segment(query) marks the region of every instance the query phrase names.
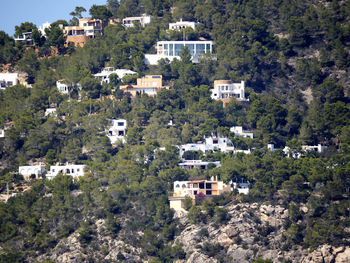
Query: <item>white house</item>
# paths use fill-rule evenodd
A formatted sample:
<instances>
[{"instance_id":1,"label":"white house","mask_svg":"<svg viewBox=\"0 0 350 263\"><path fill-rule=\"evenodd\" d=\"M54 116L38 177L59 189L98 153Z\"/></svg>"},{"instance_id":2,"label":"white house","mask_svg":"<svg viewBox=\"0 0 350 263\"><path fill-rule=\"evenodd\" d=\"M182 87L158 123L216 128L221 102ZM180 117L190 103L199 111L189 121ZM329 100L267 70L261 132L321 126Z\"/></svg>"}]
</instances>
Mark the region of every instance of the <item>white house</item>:
<instances>
[{"instance_id":1,"label":"white house","mask_svg":"<svg viewBox=\"0 0 350 263\"><path fill-rule=\"evenodd\" d=\"M230 132L232 132L236 135L235 136L239 137L252 138L253 140L253 134L252 132L244 131L242 126L234 126L230 128Z\"/></svg>"},{"instance_id":2,"label":"white house","mask_svg":"<svg viewBox=\"0 0 350 263\"><path fill-rule=\"evenodd\" d=\"M39 26L38 30L41 34L41 35L46 37L46 34L45 29L46 29L50 28L51 24L52 23L46 22L44 23L40 26Z\"/></svg>"},{"instance_id":3,"label":"white house","mask_svg":"<svg viewBox=\"0 0 350 263\"><path fill-rule=\"evenodd\" d=\"M179 167L184 169L189 170L196 168L201 169L208 169L208 165L210 164L214 164L216 168L221 166L220 161L211 162L211 161L193 160L186 160L180 163L179 162Z\"/></svg>"},{"instance_id":4,"label":"white house","mask_svg":"<svg viewBox=\"0 0 350 263\"><path fill-rule=\"evenodd\" d=\"M46 168L45 165L35 165L31 166L19 166L19 174L21 174L24 178L25 180L36 179L41 179L45 173L46 172Z\"/></svg>"},{"instance_id":5,"label":"white house","mask_svg":"<svg viewBox=\"0 0 350 263\"><path fill-rule=\"evenodd\" d=\"M4 138L5 136L5 130L4 129L0 129L0 138Z\"/></svg>"},{"instance_id":6,"label":"white house","mask_svg":"<svg viewBox=\"0 0 350 263\"><path fill-rule=\"evenodd\" d=\"M198 63L200 55L207 53L212 53L213 41L158 41L156 46L157 54L145 54L145 64L153 65L157 65L159 60L165 58L169 59L171 62L175 58L180 59L180 53L183 48L186 47L190 50L191 58L193 63Z\"/></svg>"},{"instance_id":7,"label":"white house","mask_svg":"<svg viewBox=\"0 0 350 263\"><path fill-rule=\"evenodd\" d=\"M249 99L245 98L245 83L246 82L242 81L239 83L234 83L233 84L231 80L218 80L214 81L214 88L210 91L212 92L211 97L212 99L219 100L229 100L232 98L234 98L239 101L249 101Z\"/></svg>"},{"instance_id":8,"label":"white house","mask_svg":"<svg viewBox=\"0 0 350 263\"><path fill-rule=\"evenodd\" d=\"M84 173L85 165L66 164L67 165L60 165L52 166L51 165L50 170L46 175L46 177L51 180L61 172L63 174L70 175L74 177L84 176Z\"/></svg>"},{"instance_id":9,"label":"white house","mask_svg":"<svg viewBox=\"0 0 350 263\"><path fill-rule=\"evenodd\" d=\"M237 189L239 194L247 194L245 195L249 194L249 182L235 183L237 182L231 182L232 186L233 186L232 190L235 189Z\"/></svg>"},{"instance_id":10,"label":"white house","mask_svg":"<svg viewBox=\"0 0 350 263\"><path fill-rule=\"evenodd\" d=\"M143 16L137 17L127 17L122 20L122 24L126 27L134 27L134 23L139 22L143 28L145 25L150 23L152 18L152 16L145 14L141 15Z\"/></svg>"},{"instance_id":11,"label":"white house","mask_svg":"<svg viewBox=\"0 0 350 263\"><path fill-rule=\"evenodd\" d=\"M180 150L179 151L181 159L184 153L184 152L189 151L199 151L199 150L205 153L210 150L214 151L229 152L234 152L235 150L234 146L233 146L231 141L226 137L206 137L204 143L186 144L180 146Z\"/></svg>"},{"instance_id":12,"label":"white house","mask_svg":"<svg viewBox=\"0 0 350 263\"><path fill-rule=\"evenodd\" d=\"M129 75L133 75L138 73L128 69L116 69L116 70L112 67L105 67L102 71L98 73L93 75L94 77L95 78L100 80L102 85L102 83L109 83L109 76L114 73L115 74L118 76L118 79L122 79L124 76Z\"/></svg>"},{"instance_id":13,"label":"white house","mask_svg":"<svg viewBox=\"0 0 350 263\"><path fill-rule=\"evenodd\" d=\"M59 92L63 94L68 94L69 92L69 86L66 84L65 84L63 80L58 80L60 81L56 81L56 86Z\"/></svg>"},{"instance_id":14,"label":"white house","mask_svg":"<svg viewBox=\"0 0 350 263\"><path fill-rule=\"evenodd\" d=\"M185 28L189 28L189 27L193 29L194 30L195 30L197 25L199 24L198 22L182 21L182 18L180 21L173 23L169 23L169 30L180 30Z\"/></svg>"},{"instance_id":15,"label":"white house","mask_svg":"<svg viewBox=\"0 0 350 263\"><path fill-rule=\"evenodd\" d=\"M48 116L54 116L56 113L56 108L54 107L52 108L48 108L45 110L45 114L43 114L47 117Z\"/></svg>"},{"instance_id":16,"label":"white house","mask_svg":"<svg viewBox=\"0 0 350 263\"><path fill-rule=\"evenodd\" d=\"M63 81L65 80L59 80L57 81L56 82L56 86L59 92L63 94L69 94L70 90L71 91L72 88L73 82L72 85L68 85ZM80 83L77 83L76 86L80 91L81 89L81 87Z\"/></svg>"},{"instance_id":17,"label":"white house","mask_svg":"<svg viewBox=\"0 0 350 263\"><path fill-rule=\"evenodd\" d=\"M275 149L274 144L267 144L267 149L270 151L274 151Z\"/></svg>"},{"instance_id":18,"label":"white house","mask_svg":"<svg viewBox=\"0 0 350 263\"><path fill-rule=\"evenodd\" d=\"M19 74L17 73L0 73L0 90L3 89L3 90L7 87L13 86L18 84L19 82L19 78L18 80Z\"/></svg>"},{"instance_id":19,"label":"white house","mask_svg":"<svg viewBox=\"0 0 350 263\"><path fill-rule=\"evenodd\" d=\"M118 140L121 140L124 144L125 140L125 138L127 127L127 123L125 119L113 119L111 120L110 121L110 126L107 132L107 136L110 140L112 145L113 144Z\"/></svg>"},{"instance_id":20,"label":"white house","mask_svg":"<svg viewBox=\"0 0 350 263\"><path fill-rule=\"evenodd\" d=\"M17 43L18 41L21 42L26 42L28 43L32 41L32 32L24 32L26 33L21 33L23 34L19 36L14 39Z\"/></svg>"},{"instance_id":21,"label":"white house","mask_svg":"<svg viewBox=\"0 0 350 263\"><path fill-rule=\"evenodd\" d=\"M314 145L315 146L308 145L304 145L302 146L302 150L306 151L304 152L311 151L315 151L319 153L323 153L325 149L329 148L328 147L320 144L316 145L318 146Z\"/></svg>"}]
</instances>

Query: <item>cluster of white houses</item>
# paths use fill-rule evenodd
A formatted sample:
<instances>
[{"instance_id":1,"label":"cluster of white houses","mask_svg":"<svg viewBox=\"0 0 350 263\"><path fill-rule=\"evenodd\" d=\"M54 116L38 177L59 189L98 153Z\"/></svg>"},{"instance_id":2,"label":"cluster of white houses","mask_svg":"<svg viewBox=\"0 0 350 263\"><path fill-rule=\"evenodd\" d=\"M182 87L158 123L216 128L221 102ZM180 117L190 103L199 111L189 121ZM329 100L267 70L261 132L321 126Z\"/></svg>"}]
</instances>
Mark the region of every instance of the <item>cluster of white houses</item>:
<instances>
[{"instance_id":1,"label":"cluster of white houses","mask_svg":"<svg viewBox=\"0 0 350 263\"><path fill-rule=\"evenodd\" d=\"M51 180L55 177L60 173L73 176L74 177L79 177L84 175L85 165L79 164L70 164L58 165L50 166L50 170L48 171L46 170L46 166L41 164L37 165L25 166L19 166L19 168L18 173L23 176L25 180L36 179L41 179L45 177Z\"/></svg>"}]
</instances>

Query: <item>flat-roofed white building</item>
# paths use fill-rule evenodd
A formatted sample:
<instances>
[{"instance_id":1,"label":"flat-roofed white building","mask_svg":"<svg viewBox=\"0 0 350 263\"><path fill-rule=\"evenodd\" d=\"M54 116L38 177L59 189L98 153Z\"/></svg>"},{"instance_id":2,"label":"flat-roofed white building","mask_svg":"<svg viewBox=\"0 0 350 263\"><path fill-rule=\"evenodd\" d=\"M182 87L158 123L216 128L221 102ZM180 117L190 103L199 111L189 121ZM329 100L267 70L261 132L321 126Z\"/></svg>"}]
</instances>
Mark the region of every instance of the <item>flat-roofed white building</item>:
<instances>
[{"instance_id":1,"label":"flat-roofed white building","mask_svg":"<svg viewBox=\"0 0 350 263\"><path fill-rule=\"evenodd\" d=\"M124 119L113 119L111 120L110 121L110 126L107 132L107 137L110 139L111 143L112 144L113 144L119 140L123 142L124 144L125 140L126 133L127 127L127 121Z\"/></svg>"},{"instance_id":2,"label":"flat-roofed white building","mask_svg":"<svg viewBox=\"0 0 350 263\"><path fill-rule=\"evenodd\" d=\"M230 132L232 132L236 135L235 136L239 137L252 138L253 140L253 134L252 132L244 131L242 126L234 126L230 128Z\"/></svg>"},{"instance_id":3,"label":"flat-roofed white building","mask_svg":"<svg viewBox=\"0 0 350 263\"><path fill-rule=\"evenodd\" d=\"M122 20L122 24L126 27L134 27L135 23L140 23L142 27L145 27L145 25L150 23L152 18L152 16L145 14L142 15L138 17L127 17Z\"/></svg>"},{"instance_id":4,"label":"flat-roofed white building","mask_svg":"<svg viewBox=\"0 0 350 263\"><path fill-rule=\"evenodd\" d=\"M137 74L137 72L127 69L115 69L112 67L105 67L102 71L93 75L94 77L95 78L100 80L102 85L102 83L109 83L109 76L112 74L116 74L118 77L118 79L122 79L124 76L128 75L132 75Z\"/></svg>"},{"instance_id":5,"label":"flat-roofed white building","mask_svg":"<svg viewBox=\"0 0 350 263\"><path fill-rule=\"evenodd\" d=\"M181 145L179 151L181 159L183 155L186 151L201 151L205 154L206 152L210 150L215 151L219 151L227 153L228 152L232 152L236 151L231 141L226 137L206 137L204 143L197 143L187 144Z\"/></svg>"},{"instance_id":6,"label":"flat-roofed white building","mask_svg":"<svg viewBox=\"0 0 350 263\"><path fill-rule=\"evenodd\" d=\"M32 166L19 166L19 174L23 176L25 180L36 179L41 179L45 173L46 172L46 168L45 165L34 165Z\"/></svg>"},{"instance_id":7,"label":"flat-roofed white building","mask_svg":"<svg viewBox=\"0 0 350 263\"><path fill-rule=\"evenodd\" d=\"M242 81L239 83L234 83L233 84L231 80L218 80L214 81L214 88L210 91L212 92L211 97L213 99L217 100L221 100L225 103L226 103L232 99L230 98L234 98L238 101L249 101L249 99L245 98L245 83L246 82Z\"/></svg>"},{"instance_id":8,"label":"flat-roofed white building","mask_svg":"<svg viewBox=\"0 0 350 263\"><path fill-rule=\"evenodd\" d=\"M180 163L179 162L179 167L184 169L187 170L191 170L197 168L197 169L201 169L203 170L208 169L209 164L212 164L216 166L214 167L219 167L221 166L220 161L213 161L215 162L210 161L194 160L186 160Z\"/></svg>"},{"instance_id":9,"label":"flat-roofed white building","mask_svg":"<svg viewBox=\"0 0 350 263\"><path fill-rule=\"evenodd\" d=\"M28 44L32 42L32 32L25 32L23 33L19 36L13 39L17 42L24 42L28 43Z\"/></svg>"},{"instance_id":10,"label":"flat-roofed white building","mask_svg":"<svg viewBox=\"0 0 350 263\"><path fill-rule=\"evenodd\" d=\"M196 22L186 21L182 21L182 19L180 19L180 21L173 23L169 23L169 30L179 30L187 28L192 28L194 31L196 28L196 26L200 23Z\"/></svg>"},{"instance_id":11,"label":"flat-roofed white building","mask_svg":"<svg viewBox=\"0 0 350 263\"><path fill-rule=\"evenodd\" d=\"M3 89L3 90L7 87L13 86L19 84L19 78L18 80L19 74L17 73L0 73L0 90Z\"/></svg>"},{"instance_id":12,"label":"flat-roofed white building","mask_svg":"<svg viewBox=\"0 0 350 263\"><path fill-rule=\"evenodd\" d=\"M60 173L67 175L70 175L74 177L84 176L84 173L85 165L69 164L65 164L67 165L58 165L52 166L51 165L50 170L46 175L46 177L51 180L52 179L58 175Z\"/></svg>"},{"instance_id":13,"label":"flat-roofed white building","mask_svg":"<svg viewBox=\"0 0 350 263\"><path fill-rule=\"evenodd\" d=\"M249 194L249 182L244 182L240 183L232 182L233 189L237 189L238 193L241 194L247 194L245 195Z\"/></svg>"},{"instance_id":14,"label":"flat-roofed white building","mask_svg":"<svg viewBox=\"0 0 350 263\"><path fill-rule=\"evenodd\" d=\"M65 84L63 80L58 80L60 81L56 81L56 86L59 92L63 94L68 94L69 92L69 86L66 84Z\"/></svg>"},{"instance_id":15,"label":"flat-roofed white building","mask_svg":"<svg viewBox=\"0 0 350 263\"><path fill-rule=\"evenodd\" d=\"M180 59L180 53L183 48L186 47L189 49L191 56L192 62L197 63L199 62L199 56L208 53L212 53L213 49L213 41L158 41L156 46L157 54L145 54L145 64L153 65L157 65L159 60L165 58L169 59L171 62L175 58Z\"/></svg>"},{"instance_id":16,"label":"flat-roofed white building","mask_svg":"<svg viewBox=\"0 0 350 263\"><path fill-rule=\"evenodd\" d=\"M46 109L44 114L46 117L49 116L55 116L56 114L56 109L57 111L56 107L52 107L54 108L48 108Z\"/></svg>"},{"instance_id":17,"label":"flat-roofed white building","mask_svg":"<svg viewBox=\"0 0 350 263\"><path fill-rule=\"evenodd\" d=\"M38 31L43 35L41 36L46 36L46 34L45 29L46 29L50 28L51 24L52 23L46 22L44 23L40 26L39 25Z\"/></svg>"}]
</instances>

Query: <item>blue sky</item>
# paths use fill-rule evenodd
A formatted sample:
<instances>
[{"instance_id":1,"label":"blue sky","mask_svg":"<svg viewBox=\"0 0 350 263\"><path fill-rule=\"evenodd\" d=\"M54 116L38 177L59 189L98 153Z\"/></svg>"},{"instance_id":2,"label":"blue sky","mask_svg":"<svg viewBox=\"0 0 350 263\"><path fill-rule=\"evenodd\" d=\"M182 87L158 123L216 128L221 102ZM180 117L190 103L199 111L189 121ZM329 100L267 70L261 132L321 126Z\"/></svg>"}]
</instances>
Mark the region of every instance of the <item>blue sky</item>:
<instances>
[{"instance_id":1,"label":"blue sky","mask_svg":"<svg viewBox=\"0 0 350 263\"><path fill-rule=\"evenodd\" d=\"M90 8L93 4L100 5L105 5L108 0L0 0L1 7L0 24L0 30L4 31L11 36L13 36L15 30L15 26L19 25L23 22L31 22L37 25L37 28L46 22L54 22L60 19L64 19L68 22L71 17L68 13L73 12L76 6L82 6L88 11L83 14L84 17L90 17L88 12Z\"/></svg>"}]
</instances>

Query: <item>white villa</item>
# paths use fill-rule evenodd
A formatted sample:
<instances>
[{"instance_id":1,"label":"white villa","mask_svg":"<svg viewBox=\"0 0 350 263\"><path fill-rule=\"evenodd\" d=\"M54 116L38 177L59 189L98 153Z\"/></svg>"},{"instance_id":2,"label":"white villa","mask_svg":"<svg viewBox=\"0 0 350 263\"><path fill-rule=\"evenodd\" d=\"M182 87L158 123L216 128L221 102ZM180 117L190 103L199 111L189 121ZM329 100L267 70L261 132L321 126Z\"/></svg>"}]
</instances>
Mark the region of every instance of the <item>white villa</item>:
<instances>
[{"instance_id":1,"label":"white villa","mask_svg":"<svg viewBox=\"0 0 350 263\"><path fill-rule=\"evenodd\" d=\"M43 35L41 36L45 36L46 38L46 34L45 29L46 29L50 28L51 24L52 23L47 22L43 23L40 27L39 25L38 31Z\"/></svg>"},{"instance_id":2,"label":"white villa","mask_svg":"<svg viewBox=\"0 0 350 263\"><path fill-rule=\"evenodd\" d=\"M126 27L134 27L134 23L137 22L139 22L143 28L145 25L150 23L152 18L153 17L146 14L141 15L143 16L137 17L127 17L122 20L122 24Z\"/></svg>"},{"instance_id":3,"label":"white villa","mask_svg":"<svg viewBox=\"0 0 350 263\"><path fill-rule=\"evenodd\" d=\"M56 115L56 107L50 108L52 107L46 109L44 114L46 118L48 116L52 116Z\"/></svg>"},{"instance_id":4,"label":"white villa","mask_svg":"<svg viewBox=\"0 0 350 263\"><path fill-rule=\"evenodd\" d=\"M112 67L105 67L102 71L98 73L93 75L94 77L95 78L100 80L102 85L102 83L109 83L109 76L114 73L115 74L118 76L118 79L122 79L124 76L129 75L137 74L138 73L128 69L115 69Z\"/></svg>"},{"instance_id":5,"label":"white villa","mask_svg":"<svg viewBox=\"0 0 350 263\"><path fill-rule=\"evenodd\" d=\"M252 138L253 140L253 134L252 132L244 131L242 126L234 126L230 128L230 132L232 132L236 135L235 136L239 137Z\"/></svg>"},{"instance_id":6,"label":"white villa","mask_svg":"<svg viewBox=\"0 0 350 263\"><path fill-rule=\"evenodd\" d=\"M65 84L64 80L59 80L57 81L56 82L56 86L59 92L63 94L69 94L69 93L71 90L72 86ZM80 83L77 83L76 86L80 91L81 89Z\"/></svg>"},{"instance_id":7,"label":"white villa","mask_svg":"<svg viewBox=\"0 0 350 263\"><path fill-rule=\"evenodd\" d=\"M46 177L51 180L52 179L57 176L60 172L63 174L70 175L74 177L84 176L84 173L85 165L66 164L67 165L60 165L52 166L51 165L50 170L46 175Z\"/></svg>"},{"instance_id":8,"label":"white villa","mask_svg":"<svg viewBox=\"0 0 350 263\"><path fill-rule=\"evenodd\" d=\"M226 137L209 137L205 138L205 143L203 143L185 144L180 146L180 150L179 151L181 159L185 151L202 151L205 155L205 153L210 150L215 151L227 152L225 153L232 151L232 153L235 149L230 140Z\"/></svg>"},{"instance_id":9,"label":"white villa","mask_svg":"<svg viewBox=\"0 0 350 263\"><path fill-rule=\"evenodd\" d=\"M196 168L201 169L203 170L208 169L208 165L210 164L214 164L216 168L221 166L220 161L210 162L211 161L193 160L184 160L183 162L179 163L179 167L184 169L187 170L195 169Z\"/></svg>"},{"instance_id":10,"label":"white villa","mask_svg":"<svg viewBox=\"0 0 350 263\"><path fill-rule=\"evenodd\" d=\"M231 80L218 80L214 81L214 88L210 91L212 92L211 97L211 98L216 100L220 100L224 102L224 104L228 103L231 99L231 98L235 98L238 101L249 101L249 99L245 98L245 83L246 82L242 81L239 83L234 83L233 84Z\"/></svg>"},{"instance_id":11,"label":"white villa","mask_svg":"<svg viewBox=\"0 0 350 263\"><path fill-rule=\"evenodd\" d=\"M21 33L23 34L19 36L14 39L17 42L22 42L31 43L32 39L32 32L24 32L26 33Z\"/></svg>"},{"instance_id":12,"label":"white villa","mask_svg":"<svg viewBox=\"0 0 350 263\"><path fill-rule=\"evenodd\" d=\"M63 94L67 94L69 93L69 89L68 85L63 82L63 80L58 80L60 81L56 81L56 86L59 92Z\"/></svg>"},{"instance_id":13,"label":"white villa","mask_svg":"<svg viewBox=\"0 0 350 263\"><path fill-rule=\"evenodd\" d=\"M249 186L250 186L249 182L244 182L242 181L241 183L233 182L231 179L230 183L232 186L231 190L237 189L238 193L241 194L249 194Z\"/></svg>"},{"instance_id":14,"label":"white villa","mask_svg":"<svg viewBox=\"0 0 350 263\"><path fill-rule=\"evenodd\" d=\"M0 90L3 90L7 87L13 86L18 84L19 82L19 78L18 80L19 74L17 73L0 73Z\"/></svg>"},{"instance_id":15,"label":"white villa","mask_svg":"<svg viewBox=\"0 0 350 263\"><path fill-rule=\"evenodd\" d=\"M0 138L4 138L5 136L5 130L4 129L0 129Z\"/></svg>"},{"instance_id":16,"label":"white villa","mask_svg":"<svg viewBox=\"0 0 350 263\"><path fill-rule=\"evenodd\" d=\"M325 149L329 148L328 147L320 144L316 145L318 146L314 145L315 146L309 145L302 145L301 148L302 151L300 152L291 151L291 148L287 146L286 145L283 149L284 155L285 153L287 157L297 158L301 158L302 157L302 153L305 153L313 151L320 153L323 153Z\"/></svg>"},{"instance_id":17,"label":"white villa","mask_svg":"<svg viewBox=\"0 0 350 263\"><path fill-rule=\"evenodd\" d=\"M185 28L189 28L189 27L193 29L194 30L195 30L197 25L199 24L198 22L182 21L182 19L180 19L180 21L173 23L169 23L169 30L180 30Z\"/></svg>"},{"instance_id":18,"label":"white villa","mask_svg":"<svg viewBox=\"0 0 350 263\"><path fill-rule=\"evenodd\" d=\"M158 41L156 46L157 54L145 54L145 64L153 65L157 65L159 60L163 58L168 58L171 62L175 58L180 59L180 53L183 47L187 47L189 50L192 57L192 62L198 63L199 56L208 53L212 53L213 41Z\"/></svg>"},{"instance_id":19,"label":"white villa","mask_svg":"<svg viewBox=\"0 0 350 263\"><path fill-rule=\"evenodd\" d=\"M118 140L121 140L124 144L125 140L125 138L127 127L127 123L125 119L113 119L111 120L110 121L110 126L107 132L107 136L110 140L112 145L113 144Z\"/></svg>"},{"instance_id":20,"label":"white villa","mask_svg":"<svg viewBox=\"0 0 350 263\"><path fill-rule=\"evenodd\" d=\"M19 166L19 171L18 173L23 176L25 180L36 179L41 179L46 171L46 169L45 165L34 165L32 166Z\"/></svg>"}]
</instances>

